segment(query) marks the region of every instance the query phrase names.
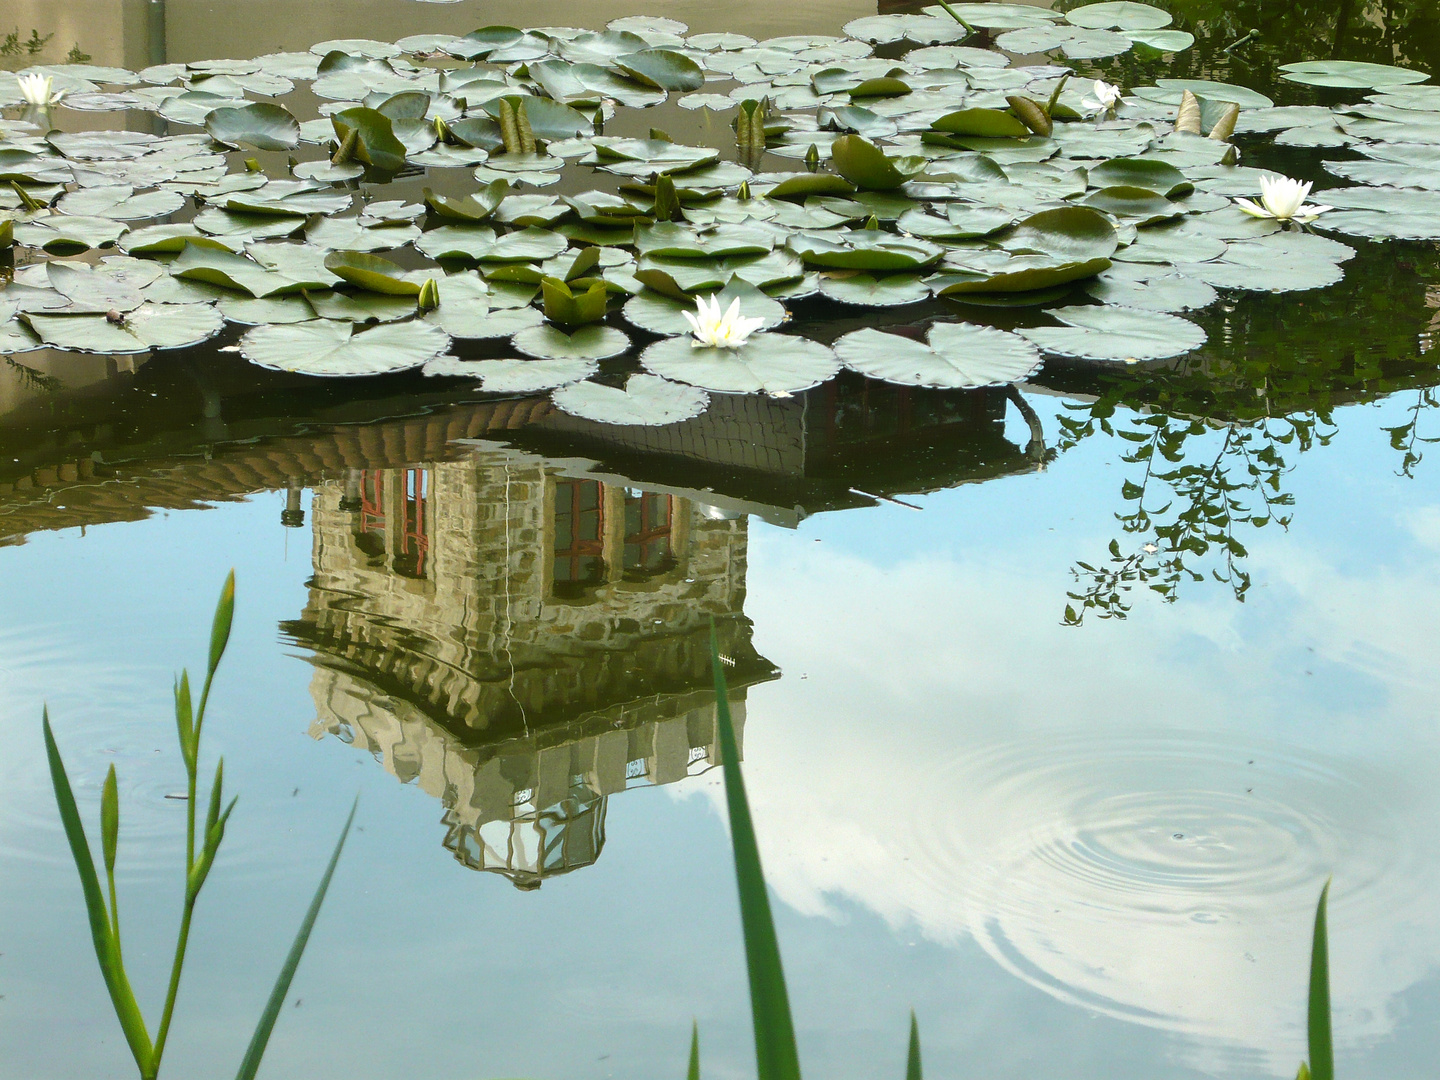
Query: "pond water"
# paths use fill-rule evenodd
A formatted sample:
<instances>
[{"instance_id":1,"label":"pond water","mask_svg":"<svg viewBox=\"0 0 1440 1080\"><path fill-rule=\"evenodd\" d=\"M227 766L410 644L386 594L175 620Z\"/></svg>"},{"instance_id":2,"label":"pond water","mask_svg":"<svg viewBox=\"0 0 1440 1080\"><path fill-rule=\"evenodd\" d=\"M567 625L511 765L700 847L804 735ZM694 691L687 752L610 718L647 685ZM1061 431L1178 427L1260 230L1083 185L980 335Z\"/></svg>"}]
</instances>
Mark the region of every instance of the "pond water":
<instances>
[{"instance_id":1,"label":"pond water","mask_svg":"<svg viewBox=\"0 0 1440 1080\"><path fill-rule=\"evenodd\" d=\"M3 356L0 395L0 1074L37 1080L133 1075L98 969L46 769L39 714L47 704L93 843L105 770L118 769L122 817L118 878L127 963L145 1009L159 1009L179 907L185 784L170 699L173 672L202 666L213 599L233 566L240 599L205 738L240 799L198 914L165 1074L204 1079L234 1068L356 792L357 823L276 1030L262 1076L332 1078L665 1077L681 1073L694 1018L707 1077L753 1076L749 1001L709 678L711 620L724 656L806 1071L839 1079L901 1074L911 1008L932 1076L1289 1077L1302 1057L1311 914L1327 876L1338 1067L1347 1078L1430 1078L1440 1038L1440 715L1439 259L1434 239L1386 241L1324 231L1354 256L1305 249L1182 313L1206 344L1139 365L1047 354L1020 379L966 390L895 385L848 370L808 390L712 395L698 417L652 426L598 424L537 393L485 393L469 380L408 371L344 380L279 373L246 362L235 326L201 347L108 356L41 348ZM831 35L877 8L860 0L800 5L585 0L557 9L516 3L14 0L19 69L32 26L51 64L72 44L94 64L138 68L305 50L319 40L457 34L488 24L602 26L621 15L666 15L702 33ZM1360 102L1368 89L1323 89L1279 79L1278 63L1336 57L1435 70L1440 27L1432 4L1157 3L1198 39L1189 50L1071 62L1129 88L1171 75L1252 86L1286 107ZM874 324L913 340L938 316L1022 331L1042 323L1035 310L936 300L870 309L815 297L790 300L796 328L822 343ZM1241 127L1243 162L1334 186L1347 135L1277 144ZM614 128L734 151L729 112L677 107L678 94ZM56 127L165 135L199 130L145 112L52 110ZM470 169L436 168L380 188L378 198L471 193ZM281 99L306 121L321 102L304 88ZM1055 52L1011 57L1016 65L1067 62ZM1323 288L1285 284L1319 266ZM46 256L19 248L22 276Z\"/></svg>"}]
</instances>

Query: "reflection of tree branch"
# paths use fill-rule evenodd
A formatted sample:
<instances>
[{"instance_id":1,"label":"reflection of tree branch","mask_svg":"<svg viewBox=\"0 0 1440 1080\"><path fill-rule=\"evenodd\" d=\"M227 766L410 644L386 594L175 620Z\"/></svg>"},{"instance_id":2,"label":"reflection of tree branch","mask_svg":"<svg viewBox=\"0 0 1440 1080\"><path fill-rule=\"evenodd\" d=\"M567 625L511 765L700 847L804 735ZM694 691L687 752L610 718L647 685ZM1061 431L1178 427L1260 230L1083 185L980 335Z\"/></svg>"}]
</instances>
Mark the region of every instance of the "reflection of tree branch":
<instances>
[{"instance_id":1,"label":"reflection of tree branch","mask_svg":"<svg viewBox=\"0 0 1440 1080\"><path fill-rule=\"evenodd\" d=\"M7 355L3 357L7 365L15 371L25 389L41 392L50 393L56 392L61 389L63 384L58 378L48 375L20 362L12 356Z\"/></svg>"},{"instance_id":2,"label":"reflection of tree branch","mask_svg":"<svg viewBox=\"0 0 1440 1080\"><path fill-rule=\"evenodd\" d=\"M1402 463L1396 474L1413 479L1413 470L1423 459L1423 454L1416 449L1417 444L1440 442L1440 436L1424 437L1418 434L1419 419L1423 409L1436 407L1440 402L1432 387L1418 390L1415 404L1410 410L1410 419L1408 423L1384 429L1390 436L1392 448L1402 453Z\"/></svg>"}]
</instances>

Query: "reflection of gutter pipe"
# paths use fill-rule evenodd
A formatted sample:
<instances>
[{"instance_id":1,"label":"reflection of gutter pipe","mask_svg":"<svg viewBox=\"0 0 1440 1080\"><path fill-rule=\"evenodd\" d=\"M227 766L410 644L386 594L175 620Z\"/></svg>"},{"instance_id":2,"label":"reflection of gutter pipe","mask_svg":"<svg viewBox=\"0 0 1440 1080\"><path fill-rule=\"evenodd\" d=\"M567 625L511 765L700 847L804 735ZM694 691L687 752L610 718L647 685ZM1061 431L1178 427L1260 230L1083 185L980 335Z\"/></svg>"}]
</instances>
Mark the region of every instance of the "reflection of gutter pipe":
<instances>
[{"instance_id":1,"label":"reflection of gutter pipe","mask_svg":"<svg viewBox=\"0 0 1440 1080\"><path fill-rule=\"evenodd\" d=\"M351 468L346 471L344 487L344 492L339 504L339 508L342 512L351 513L358 513L363 507L361 488L362 484L362 470Z\"/></svg>"},{"instance_id":2,"label":"reflection of gutter pipe","mask_svg":"<svg viewBox=\"0 0 1440 1080\"><path fill-rule=\"evenodd\" d=\"M166 16L166 0L148 0L146 16L147 20L146 44L148 61L151 66L161 65L167 62L168 54ZM160 138L169 134L168 120L155 113L150 115L151 132Z\"/></svg>"},{"instance_id":3,"label":"reflection of gutter pipe","mask_svg":"<svg viewBox=\"0 0 1440 1080\"><path fill-rule=\"evenodd\" d=\"M147 47L149 65L158 65L167 63L166 19L166 0L148 0L147 23Z\"/></svg>"},{"instance_id":4,"label":"reflection of gutter pipe","mask_svg":"<svg viewBox=\"0 0 1440 1080\"><path fill-rule=\"evenodd\" d=\"M1047 455L1045 446L1043 426L1038 415L1013 383L1007 386L1007 397L1017 408L1030 430L1031 438L1025 449L1026 454L1032 459L1041 470L1045 467Z\"/></svg>"}]
</instances>

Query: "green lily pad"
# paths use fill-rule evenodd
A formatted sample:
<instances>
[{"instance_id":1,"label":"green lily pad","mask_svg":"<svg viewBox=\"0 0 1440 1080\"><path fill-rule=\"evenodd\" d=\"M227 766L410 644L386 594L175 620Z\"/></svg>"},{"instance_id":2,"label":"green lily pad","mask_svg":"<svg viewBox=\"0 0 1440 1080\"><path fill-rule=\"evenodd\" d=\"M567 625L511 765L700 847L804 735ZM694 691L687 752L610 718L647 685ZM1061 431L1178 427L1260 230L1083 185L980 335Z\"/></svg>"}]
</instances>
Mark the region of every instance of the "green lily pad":
<instances>
[{"instance_id":1,"label":"green lily pad","mask_svg":"<svg viewBox=\"0 0 1440 1080\"><path fill-rule=\"evenodd\" d=\"M681 53L664 49L646 49L626 54L614 61L616 69L647 86L669 91L688 91L700 89L705 82L704 72L693 60Z\"/></svg>"},{"instance_id":2,"label":"green lily pad","mask_svg":"<svg viewBox=\"0 0 1440 1080\"><path fill-rule=\"evenodd\" d=\"M51 287L71 302L62 309L68 314L91 313L103 315L111 311L126 312L139 307L144 299L140 288L114 276L83 265L63 262L45 263L46 276Z\"/></svg>"},{"instance_id":3,"label":"green lily pad","mask_svg":"<svg viewBox=\"0 0 1440 1080\"><path fill-rule=\"evenodd\" d=\"M322 249L370 252L402 248L420 236L420 229L413 225L393 225L365 226L352 217L341 218L321 217L307 227L305 237L308 243Z\"/></svg>"},{"instance_id":4,"label":"green lily pad","mask_svg":"<svg viewBox=\"0 0 1440 1080\"><path fill-rule=\"evenodd\" d=\"M1072 9L1065 14L1065 20L1076 26L1092 29L1140 30L1156 30L1170 25L1173 16L1158 8L1131 0L1113 0L1113 2L1094 3Z\"/></svg>"},{"instance_id":5,"label":"green lily pad","mask_svg":"<svg viewBox=\"0 0 1440 1080\"><path fill-rule=\"evenodd\" d=\"M821 294L833 300L860 307L879 307L898 306L924 301L930 299L930 290L916 273L902 273L877 276L864 272L829 271L821 275L819 285Z\"/></svg>"},{"instance_id":6,"label":"green lily pad","mask_svg":"<svg viewBox=\"0 0 1440 1080\"><path fill-rule=\"evenodd\" d=\"M873 378L901 385L956 389L1015 383L1031 375L1042 363L1035 346L1018 335L990 327L961 323L938 323L929 328L928 345L902 335L866 328L844 335L835 342L835 351L846 367Z\"/></svg>"},{"instance_id":7,"label":"green lily pad","mask_svg":"<svg viewBox=\"0 0 1440 1080\"><path fill-rule=\"evenodd\" d=\"M796 173L779 182L766 193L766 199L785 199L802 201L813 195L847 195L855 192L855 186L843 178L832 174L821 172L817 173Z\"/></svg>"},{"instance_id":8,"label":"green lily pad","mask_svg":"<svg viewBox=\"0 0 1440 1080\"><path fill-rule=\"evenodd\" d=\"M1315 60L1281 65L1282 77L1288 81L1314 86L1341 88L1370 89L1398 86L1425 82L1429 76L1424 72L1394 66L1343 60Z\"/></svg>"},{"instance_id":9,"label":"green lily pad","mask_svg":"<svg viewBox=\"0 0 1440 1080\"><path fill-rule=\"evenodd\" d=\"M452 356L441 356L427 363L422 370L425 375L436 376L476 378L485 392L526 395L552 390L588 378L599 370L595 360L566 358L545 360L505 359L463 360Z\"/></svg>"},{"instance_id":10,"label":"green lily pad","mask_svg":"<svg viewBox=\"0 0 1440 1080\"><path fill-rule=\"evenodd\" d=\"M1214 288L1204 281L1178 274L1165 274L1142 279L1101 277L1091 281L1086 287L1088 294L1104 303L1152 311L1169 312L1202 309L1215 302L1218 296Z\"/></svg>"},{"instance_id":11,"label":"green lily pad","mask_svg":"<svg viewBox=\"0 0 1440 1080\"><path fill-rule=\"evenodd\" d=\"M815 342L789 335L761 332L753 335L738 348L695 347L693 338L677 337L663 339L648 346L640 356L643 367L657 375L719 393L767 393L773 395L789 395L823 383L833 377L842 366L830 348Z\"/></svg>"},{"instance_id":12,"label":"green lily pad","mask_svg":"<svg viewBox=\"0 0 1440 1080\"><path fill-rule=\"evenodd\" d=\"M1021 329L1019 333L1045 351L1078 358L1132 362L1161 359L1181 355L1204 345L1206 334L1197 324L1170 314L1110 305L1056 308L1046 312L1065 325L1058 327L1040 327Z\"/></svg>"},{"instance_id":13,"label":"green lily pad","mask_svg":"<svg viewBox=\"0 0 1440 1080\"><path fill-rule=\"evenodd\" d=\"M898 188L923 168L923 159L890 157L868 140L858 135L843 135L831 143L831 162L836 171L847 181L864 190L886 191Z\"/></svg>"},{"instance_id":14,"label":"green lily pad","mask_svg":"<svg viewBox=\"0 0 1440 1080\"><path fill-rule=\"evenodd\" d=\"M355 139L353 151L354 158L384 172L395 172L404 166L407 147L396 137L393 120L378 110L358 107L332 114L331 120L337 141L343 146L353 133Z\"/></svg>"},{"instance_id":15,"label":"green lily pad","mask_svg":"<svg viewBox=\"0 0 1440 1080\"><path fill-rule=\"evenodd\" d=\"M807 264L823 268L876 271L917 270L936 262L943 253L943 248L923 240L892 235L878 230L854 229L817 233L800 233L787 238L787 247Z\"/></svg>"},{"instance_id":16,"label":"green lily pad","mask_svg":"<svg viewBox=\"0 0 1440 1080\"><path fill-rule=\"evenodd\" d=\"M1016 225L1013 231L1002 238L1002 246L1013 252L1034 252L1069 261L1080 261L1107 258L1115 252L1120 240L1114 227L1104 214L1086 207L1068 206L1040 212L1024 219Z\"/></svg>"},{"instance_id":17,"label":"green lily pad","mask_svg":"<svg viewBox=\"0 0 1440 1080\"><path fill-rule=\"evenodd\" d=\"M553 391L551 398L556 407L568 414L599 423L622 426L660 426L682 422L704 413L709 404L709 396L703 390L648 374L638 373L629 377L623 389L591 381L573 383Z\"/></svg>"},{"instance_id":18,"label":"green lily pad","mask_svg":"<svg viewBox=\"0 0 1440 1080\"><path fill-rule=\"evenodd\" d=\"M226 321L238 324L254 326L306 322L316 318L315 310L304 296L271 297L262 299L231 293L219 300L218 309Z\"/></svg>"},{"instance_id":19,"label":"green lily pad","mask_svg":"<svg viewBox=\"0 0 1440 1080\"><path fill-rule=\"evenodd\" d=\"M17 222L14 227L14 240L18 244L39 248L56 255L69 255L114 244L129 229L125 223L107 218L69 215L52 215L25 222Z\"/></svg>"},{"instance_id":20,"label":"green lily pad","mask_svg":"<svg viewBox=\"0 0 1440 1080\"><path fill-rule=\"evenodd\" d=\"M406 278L403 268L389 260L367 253L341 250L328 253L324 258L325 268L345 281L371 292L399 296L417 296L421 289L421 283Z\"/></svg>"},{"instance_id":21,"label":"green lily pad","mask_svg":"<svg viewBox=\"0 0 1440 1080\"><path fill-rule=\"evenodd\" d=\"M210 304L143 304L116 322L104 315L48 315L28 314L21 317L47 345L67 350L106 354L132 354L157 349L181 348L199 344L217 333L223 325L222 315Z\"/></svg>"},{"instance_id":22,"label":"green lily pad","mask_svg":"<svg viewBox=\"0 0 1440 1080\"><path fill-rule=\"evenodd\" d=\"M651 225L636 225L634 239L636 250L642 255L670 258L688 258L705 259L736 255L754 255L769 252L774 246L773 234L762 229L740 225L720 225L706 231L675 223L661 222Z\"/></svg>"},{"instance_id":23,"label":"green lily pad","mask_svg":"<svg viewBox=\"0 0 1440 1080\"><path fill-rule=\"evenodd\" d=\"M1154 98L1168 104L1179 105L1184 90L1189 90L1199 98L1238 104L1243 109L1256 109L1273 107L1274 102L1264 95L1247 87L1201 79L1181 79L1165 78L1156 80L1156 85L1163 93Z\"/></svg>"},{"instance_id":24,"label":"green lily pad","mask_svg":"<svg viewBox=\"0 0 1440 1080\"><path fill-rule=\"evenodd\" d=\"M1031 134L1030 129L1011 113L997 109L985 108L967 108L945 114L932 122L931 129L951 134L992 138L1024 138Z\"/></svg>"},{"instance_id":25,"label":"green lily pad","mask_svg":"<svg viewBox=\"0 0 1440 1080\"><path fill-rule=\"evenodd\" d=\"M1121 187L1143 188L1169 198L1177 198L1194 191L1194 186L1178 168L1166 162L1148 158L1117 158L1100 163L1089 170L1089 185L1096 188Z\"/></svg>"},{"instance_id":26,"label":"green lily pad","mask_svg":"<svg viewBox=\"0 0 1440 1080\"><path fill-rule=\"evenodd\" d=\"M177 192L160 190L136 194L131 184L84 187L64 195L56 205L56 209L64 214L129 221L161 217L177 211L185 205L185 197Z\"/></svg>"},{"instance_id":27,"label":"green lily pad","mask_svg":"<svg viewBox=\"0 0 1440 1080\"><path fill-rule=\"evenodd\" d=\"M232 146L247 145L262 150L293 150L299 143L300 129L298 120L284 107L267 103L253 103L239 107L224 107L213 110L205 117L204 126L207 133L218 142Z\"/></svg>"},{"instance_id":28,"label":"green lily pad","mask_svg":"<svg viewBox=\"0 0 1440 1080\"><path fill-rule=\"evenodd\" d=\"M1163 196L1145 188L1125 186L1112 186L1094 191L1083 200L1084 204L1118 217L1134 219L1136 224L1143 226L1175 218L1184 213L1183 209Z\"/></svg>"},{"instance_id":29,"label":"green lily pad","mask_svg":"<svg viewBox=\"0 0 1440 1080\"><path fill-rule=\"evenodd\" d=\"M598 360L620 355L629 349L630 343L628 336L616 328L593 324L579 327L570 333L548 324L522 330L514 335L511 342L518 351L538 359L581 359Z\"/></svg>"},{"instance_id":30,"label":"green lily pad","mask_svg":"<svg viewBox=\"0 0 1440 1080\"><path fill-rule=\"evenodd\" d=\"M178 278L198 281L247 293L257 298L298 293L306 289L320 289L329 288L331 276L308 275L294 276L268 269L250 258L220 249L188 243L170 267L171 274Z\"/></svg>"},{"instance_id":31,"label":"green lily pad","mask_svg":"<svg viewBox=\"0 0 1440 1080\"><path fill-rule=\"evenodd\" d=\"M307 323L261 326L247 332L239 342L242 356L262 367L302 374L332 377L345 377L391 373L421 366L448 348L450 338L436 326L420 321L385 324L359 331L352 323L317 319Z\"/></svg>"},{"instance_id":32,"label":"green lily pad","mask_svg":"<svg viewBox=\"0 0 1440 1080\"><path fill-rule=\"evenodd\" d=\"M1112 265L1108 257L1074 261L1061 261L1042 255L1012 257L1002 264L1004 268L990 271L971 270L937 275L926 281L936 296L970 300L973 294L1020 294L1049 290L1098 275Z\"/></svg>"},{"instance_id":33,"label":"green lily pad","mask_svg":"<svg viewBox=\"0 0 1440 1080\"><path fill-rule=\"evenodd\" d=\"M996 38L996 46L1012 53L1038 53L1060 50L1070 59L1095 59L1121 55L1131 49L1132 43L1128 37L1109 31L1054 24L1043 26L1014 29Z\"/></svg>"}]
</instances>

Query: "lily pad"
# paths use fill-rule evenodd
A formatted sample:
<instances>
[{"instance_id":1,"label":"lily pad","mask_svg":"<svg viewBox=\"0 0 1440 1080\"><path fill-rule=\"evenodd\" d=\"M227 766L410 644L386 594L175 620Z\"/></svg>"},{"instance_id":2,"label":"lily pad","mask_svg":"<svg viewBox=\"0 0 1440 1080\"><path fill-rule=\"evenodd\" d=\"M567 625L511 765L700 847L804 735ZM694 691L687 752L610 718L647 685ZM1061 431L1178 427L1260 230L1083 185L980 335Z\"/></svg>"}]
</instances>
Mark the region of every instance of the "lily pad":
<instances>
[{"instance_id":1,"label":"lily pad","mask_svg":"<svg viewBox=\"0 0 1440 1080\"><path fill-rule=\"evenodd\" d=\"M218 142L234 146L247 145L262 150L291 150L299 144L300 128L298 120L285 108L270 103L253 103L239 107L225 107L214 109L205 116L204 126L207 133Z\"/></svg>"},{"instance_id":2,"label":"lily pad","mask_svg":"<svg viewBox=\"0 0 1440 1080\"><path fill-rule=\"evenodd\" d=\"M1097 210L1078 206L1068 206L1040 212L1021 221L1000 242L1008 250L1015 252L1034 252L1065 260L1080 261L1107 258L1115 252L1119 242L1118 234L1109 220Z\"/></svg>"},{"instance_id":3,"label":"lily pad","mask_svg":"<svg viewBox=\"0 0 1440 1080\"><path fill-rule=\"evenodd\" d=\"M1089 186L1097 188L1120 186L1143 188L1169 198L1177 198L1193 191L1195 186L1178 168L1164 161L1148 158L1117 158L1100 163L1089 170Z\"/></svg>"},{"instance_id":4,"label":"lily pad","mask_svg":"<svg viewBox=\"0 0 1440 1080\"><path fill-rule=\"evenodd\" d=\"M1092 29L1140 30L1154 30L1169 26L1173 18L1169 13L1158 8L1131 0L1113 0L1113 2L1094 3L1072 9L1065 14L1065 20L1076 26Z\"/></svg>"},{"instance_id":5,"label":"lily pad","mask_svg":"<svg viewBox=\"0 0 1440 1080\"><path fill-rule=\"evenodd\" d=\"M759 332L735 349L693 345L694 338L677 337L663 339L648 346L640 356L641 364L654 374L719 393L767 393L773 395L789 395L823 383L834 376L841 366L831 349L816 342L790 335Z\"/></svg>"},{"instance_id":6,"label":"lily pad","mask_svg":"<svg viewBox=\"0 0 1440 1080\"><path fill-rule=\"evenodd\" d=\"M132 354L157 349L181 348L198 344L216 334L224 324L221 314L210 304L144 304L115 321L103 314L69 315L43 315L31 314L22 316L31 328L48 346L69 350L105 354Z\"/></svg>"},{"instance_id":7,"label":"lily pad","mask_svg":"<svg viewBox=\"0 0 1440 1080\"><path fill-rule=\"evenodd\" d=\"M616 328L594 324L580 327L569 333L548 323L523 330L513 336L512 343L518 351L538 359L581 359L598 360L620 355L628 349L630 344L628 336Z\"/></svg>"},{"instance_id":8,"label":"lily pad","mask_svg":"<svg viewBox=\"0 0 1440 1080\"><path fill-rule=\"evenodd\" d=\"M422 283L406 278L404 269L389 260L367 253L352 251L332 251L324 257L324 267L345 281L371 292L399 296L415 296L421 291Z\"/></svg>"},{"instance_id":9,"label":"lily pad","mask_svg":"<svg viewBox=\"0 0 1440 1080\"><path fill-rule=\"evenodd\" d=\"M839 302L866 308L898 306L929 300L930 290L917 273L902 273L877 276L864 272L831 271L821 275L819 286L822 295Z\"/></svg>"},{"instance_id":10,"label":"lily pad","mask_svg":"<svg viewBox=\"0 0 1440 1080\"><path fill-rule=\"evenodd\" d=\"M465 360L446 355L428 362L423 369L424 375L480 379L482 389L487 392L510 394L531 394L555 389L588 378L599 370L595 360L566 358L545 360L501 359Z\"/></svg>"},{"instance_id":11,"label":"lily pad","mask_svg":"<svg viewBox=\"0 0 1440 1080\"><path fill-rule=\"evenodd\" d=\"M351 322L317 320L298 324L261 326L247 332L239 343L242 356L259 366L296 373L332 377L345 377L391 373L420 366L446 350L450 338L436 326L420 321L386 324L359 331Z\"/></svg>"},{"instance_id":12,"label":"lily pad","mask_svg":"<svg viewBox=\"0 0 1440 1080\"><path fill-rule=\"evenodd\" d=\"M704 85L705 78L702 70L693 60L681 53L664 49L646 49L639 51L627 53L615 61L616 68L644 85L670 91L695 91Z\"/></svg>"},{"instance_id":13,"label":"lily pad","mask_svg":"<svg viewBox=\"0 0 1440 1080\"><path fill-rule=\"evenodd\" d=\"M1317 60L1281 65L1282 77L1288 81L1319 87L1368 89L1391 87L1424 82L1430 77L1424 72L1388 65L1342 60Z\"/></svg>"},{"instance_id":14,"label":"lily pad","mask_svg":"<svg viewBox=\"0 0 1440 1080\"><path fill-rule=\"evenodd\" d=\"M1019 333L1045 351L1071 357L1132 362L1161 359L1181 355L1204 345L1206 334L1197 324L1170 314L1111 305L1056 308L1046 312L1065 325L1058 327L1038 327L1021 329Z\"/></svg>"},{"instance_id":15,"label":"lily pad","mask_svg":"<svg viewBox=\"0 0 1440 1080\"><path fill-rule=\"evenodd\" d=\"M1014 383L1031 375L1040 365L1040 356L1034 345L1018 335L990 327L961 323L936 323L928 332L928 345L907 336L866 328L849 333L836 340L835 351L846 367L873 378L902 385L957 389Z\"/></svg>"},{"instance_id":16,"label":"lily pad","mask_svg":"<svg viewBox=\"0 0 1440 1080\"><path fill-rule=\"evenodd\" d=\"M637 373L629 377L623 389L591 381L573 383L554 391L550 399L562 412L599 423L622 426L660 426L682 422L699 415L709 407L709 396L703 390L652 375Z\"/></svg>"}]
</instances>

